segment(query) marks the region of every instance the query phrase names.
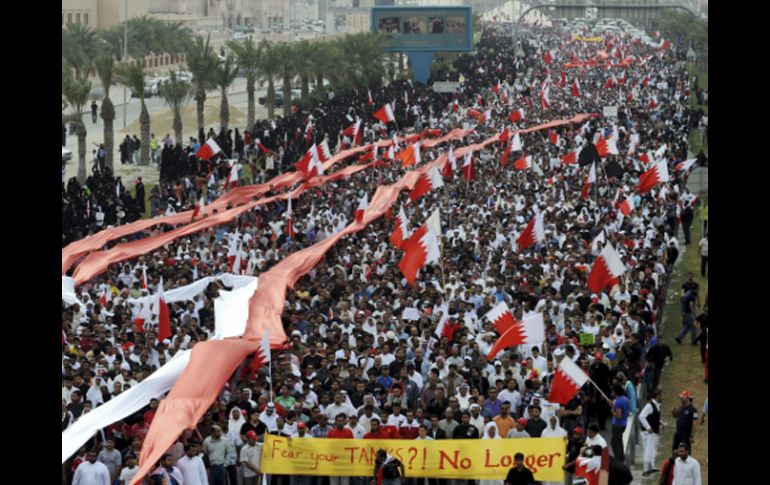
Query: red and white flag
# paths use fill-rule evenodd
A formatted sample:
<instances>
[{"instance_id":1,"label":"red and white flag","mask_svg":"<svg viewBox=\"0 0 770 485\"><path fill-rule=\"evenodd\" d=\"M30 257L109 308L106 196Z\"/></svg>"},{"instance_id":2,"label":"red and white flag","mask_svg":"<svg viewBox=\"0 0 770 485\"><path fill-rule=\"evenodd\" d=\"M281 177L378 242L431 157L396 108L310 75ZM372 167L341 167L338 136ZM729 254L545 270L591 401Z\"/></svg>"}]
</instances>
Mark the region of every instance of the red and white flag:
<instances>
[{"instance_id":1,"label":"red and white flag","mask_svg":"<svg viewBox=\"0 0 770 485\"><path fill-rule=\"evenodd\" d=\"M573 362L571 358L565 356L562 360L554 375L549 396L547 401L565 405L575 396L585 383L589 381L589 376L578 366Z\"/></svg>"},{"instance_id":2,"label":"red and white flag","mask_svg":"<svg viewBox=\"0 0 770 485\"><path fill-rule=\"evenodd\" d=\"M452 103L452 112L458 112L460 107L458 102L457 99L454 99Z\"/></svg>"},{"instance_id":3,"label":"red and white flag","mask_svg":"<svg viewBox=\"0 0 770 485\"><path fill-rule=\"evenodd\" d=\"M341 135L350 137L352 141L352 145L356 146L361 144L362 136L361 123L360 119L341 132Z\"/></svg>"},{"instance_id":4,"label":"red and white flag","mask_svg":"<svg viewBox=\"0 0 770 485\"><path fill-rule=\"evenodd\" d=\"M647 165L651 163L656 160L655 159L654 152L651 150L646 151L648 152L643 153L639 156L639 160L644 164Z\"/></svg>"},{"instance_id":5,"label":"red and white flag","mask_svg":"<svg viewBox=\"0 0 770 485\"><path fill-rule=\"evenodd\" d=\"M105 288L102 292L101 296L100 297L100 305L103 307L101 308L106 308L107 302L108 304L107 295L107 289Z\"/></svg>"},{"instance_id":6,"label":"red and white flag","mask_svg":"<svg viewBox=\"0 0 770 485\"><path fill-rule=\"evenodd\" d=\"M364 213L368 206L368 194L365 194L363 198L360 201L355 213L355 220L359 223L363 222Z\"/></svg>"},{"instance_id":7,"label":"red and white flag","mask_svg":"<svg viewBox=\"0 0 770 485\"><path fill-rule=\"evenodd\" d=\"M551 144L556 145L559 143L560 137L556 131L554 130L549 130L548 137Z\"/></svg>"},{"instance_id":8,"label":"red and white flag","mask_svg":"<svg viewBox=\"0 0 770 485\"><path fill-rule=\"evenodd\" d=\"M200 148L197 154L197 157L202 160L208 160L212 157L218 153L222 151L218 145L213 138L209 138Z\"/></svg>"},{"instance_id":9,"label":"red and white flag","mask_svg":"<svg viewBox=\"0 0 770 485\"><path fill-rule=\"evenodd\" d=\"M582 150L582 146L579 149L573 150L566 154L562 156L562 163L566 165L577 163L579 155Z\"/></svg>"},{"instance_id":10,"label":"red and white flag","mask_svg":"<svg viewBox=\"0 0 770 485\"><path fill-rule=\"evenodd\" d=\"M588 174L584 182L581 193L581 197L584 201L588 199L589 190L591 184L596 182L596 173L595 162L593 162L590 169Z\"/></svg>"},{"instance_id":11,"label":"red and white flag","mask_svg":"<svg viewBox=\"0 0 770 485\"><path fill-rule=\"evenodd\" d=\"M524 151L521 158L517 159L514 163L514 168L518 170L524 170L532 168L532 156L527 156L525 151Z\"/></svg>"},{"instance_id":12,"label":"red and white flag","mask_svg":"<svg viewBox=\"0 0 770 485\"><path fill-rule=\"evenodd\" d=\"M625 267L611 243L607 243L594 263L587 283L592 292L598 293L605 288L614 286L625 271Z\"/></svg>"},{"instance_id":13,"label":"red and white flag","mask_svg":"<svg viewBox=\"0 0 770 485\"><path fill-rule=\"evenodd\" d=\"M407 148L399 153L396 158L402 161L402 167L407 167L421 163L420 148L419 142L415 142L417 143L412 144Z\"/></svg>"},{"instance_id":14,"label":"red and white flag","mask_svg":"<svg viewBox=\"0 0 770 485\"><path fill-rule=\"evenodd\" d=\"M536 210L535 215L520 236L516 239L517 251L522 252L527 248L534 245L536 243L541 243L545 241L545 232L542 212Z\"/></svg>"},{"instance_id":15,"label":"red and white flag","mask_svg":"<svg viewBox=\"0 0 770 485\"><path fill-rule=\"evenodd\" d=\"M288 200L287 215L286 232L289 238L294 239L295 237L295 232L293 223L293 219L292 200L290 197Z\"/></svg>"},{"instance_id":16,"label":"red and white flag","mask_svg":"<svg viewBox=\"0 0 770 485\"><path fill-rule=\"evenodd\" d=\"M435 331L435 335L436 335L440 338L446 337L450 343L453 339L455 332L461 328L462 328L460 324L453 321L449 317L448 313L444 313Z\"/></svg>"},{"instance_id":17,"label":"red and white flag","mask_svg":"<svg viewBox=\"0 0 770 485\"><path fill-rule=\"evenodd\" d=\"M142 271L142 289L148 289L148 280L146 270L146 266L143 266Z\"/></svg>"},{"instance_id":18,"label":"red and white flag","mask_svg":"<svg viewBox=\"0 0 770 485\"><path fill-rule=\"evenodd\" d=\"M631 214L635 207L635 205L632 197L626 197L624 201L620 204L619 209L622 214L627 217Z\"/></svg>"},{"instance_id":19,"label":"red and white flag","mask_svg":"<svg viewBox=\"0 0 770 485\"><path fill-rule=\"evenodd\" d=\"M442 172L442 177L452 177L454 172L456 169L456 158L454 154L453 146L450 144L449 151L447 157L447 161L444 166Z\"/></svg>"},{"instance_id":20,"label":"red and white flag","mask_svg":"<svg viewBox=\"0 0 770 485\"><path fill-rule=\"evenodd\" d=\"M440 249L437 235L427 222L413 233L409 239L401 248L406 252L399 264L399 268L409 284L414 284L419 270L428 264L438 261L440 257Z\"/></svg>"},{"instance_id":21,"label":"red and white flag","mask_svg":"<svg viewBox=\"0 0 770 485\"><path fill-rule=\"evenodd\" d=\"M390 104L388 103L383 106L380 110L376 112L373 116L379 120L386 124L390 122L396 121Z\"/></svg>"},{"instance_id":22,"label":"red and white flag","mask_svg":"<svg viewBox=\"0 0 770 485\"><path fill-rule=\"evenodd\" d=\"M421 197L434 189L439 188L444 186L442 176L437 167L434 166L422 175L408 196L412 202L416 202Z\"/></svg>"},{"instance_id":23,"label":"red and white flag","mask_svg":"<svg viewBox=\"0 0 770 485\"><path fill-rule=\"evenodd\" d=\"M256 138L254 142L257 148L265 155L269 153L271 151L263 144L262 144L260 139Z\"/></svg>"},{"instance_id":24,"label":"red and white flag","mask_svg":"<svg viewBox=\"0 0 770 485\"><path fill-rule=\"evenodd\" d=\"M386 155L389 160L395 161L396 158L395 149L393 145L389 146L387 151L387 155Z\"/></svg>"},{"instance_id":25,"label":"red and white flag","mask_svg":"<svg viewBox=\"0 0 770 485\"><path fill-rule=\"evenodd\" d=\"M514 136L512 142L512 151L522 151L523 147L523 145L519 133L517 132Z\"/></svg>"},{"instance_id":26,"label":"red and white flag","mask_svg":"<svg viewBox=\"0 0 770 485\"><path fill-rule=\"evenodd\" d=\"M575 79L572 85L572 88L571 93L573 97L580 97L580 87L579 83L577 79Z\"/></svg>"},{"instance_id":27,"label":"red and white flag","mask_svg":"<svg viewBox=\"0 0 770 485\"><path fill-rule=\"evenodd\" d=\"M241 165L235 160L231 168L230 174L224 185L224 190L231 188L238 187L238 172Z\"/></svg>"},{"instance_id":28,"label":"red and white flag","mask_svg":"<svg viewBox=\"0 0 770 485\"><path fill-rule=\"evenodd\" d=\"M408 219L402 206L396 218L396 223L394 231L391 233L390 240L393 245L398 248L402 248L404 243L409 239Z\"/></svg>"},{"instance_id":29,"label":"red and white flag","mask_svg":"<svg viewBox=\"0 0 770 485\"><path fill-rule=\"evenodd\" d=\"M475 173L472 155L472 152L467 152L464 157L464 162L462 167L464 180L469 181L475 179Z\"/></svg>"},{"instance_id":30,"label":"red and white flag","mask_svg":"<svg viewBox=\"0 0 770 485\"><path fill-rule=\"evenodd\" d=\"M658 104L657 98L658 97L653 95L650 100L648 104L648 108L651 109L651 110L656 108Z\"/></svg>"},{"instance_id":31,"label":"red and white flag","mask_svg":"<svg viewBox=\"0 0 770 485\"><path fill-rule=\"evenodd\" d=\"M640 176L640 180L637 186L637 191L640 195L649 192L655 185L669 181L668 164L666 160L663 160L658 162L650 169L645 172Z\"/></svg>"},{"instance_id":32,"label":"red and white flag","mask_svg":"<svg viewBox=\"0 0 770 485\"><path fill-rule=\"evenodd\" d=\"M500 81L498 80L494 87L493 85L492 92L494 92L495 94L499 94L500 90Z\"/></svg>"},{"instance_id":33,"label":"red and white flag","mask_svg":"<svg viewBox=\"0 0 770 485\"><path fill-rule=\"evenodd\" d=\"M158 295L157 293L159 307L158 314L158 329L157 340L161 342L165 339L170 338L172 334L170 324L170 319L168 306L165 300L162 277L158 287Z\"/></svg>"},{"instance_id":34,"label":"red and white flag","mask_svg":"<svg viewBox=\"0 0 770 485\"><path fill-rule=\"evenodd\" d=\"M511 143L507 144L507 145L502 157L501 162L502 167L505 168L508 162L508 161L512 148Z\"/></svg>"},{"instance_id":35,"label":"red and white flag","mask_svg":"<svg viewBox=\"0 0 770 485\"><path fill-rule=\"evenodd\" d=\"M497 332L501 335L505 333L510 328L518 323L506 303L502 301L485 315L485 316L492 324Z\"/></svg>"},{"instance_id":36,"label":"red and white flag","mask_svg":"<svg viewBox=\"0 0 770 485\"><path fill-rule=\"evenodd\" d=\"M488 360L494 359L496 355L507 348L517 345L525 344L538 345L545 341L545 326L542 313L537 312L525 317L521 322L515 320L500 336L493 346L491 350L487 355ZM508 319L505 315L506 310L512 320L512 316L506 307L503 311L503 319L501 323L505 325Z\"/></svg>"},{"instance_id":37,"label":"red and white flag","mask_svg":"<svg viewBox=\"0 0 770 485\"><path fill-rule=\"evenodd\" d=\"M678 163L675 168L676 171L688 171L696 162L697 164L697 158L692 158L694 159L689 159L685 161Z\"/></svg>"},{"instance_id":38,"label":"red and white flag","mask_svg":"<svg viewBox=\"0 0 770 485\"><path fill-rule=\"evenodd\" d=\"M370 90L368 89L367 88L367 93L368 99L367 101L369 106L371 106L374 104L373 101Z\"/></svg>"},{"instance_id":39,"label":"red and white flag","mask_svg":"<svg viewBox=\"0 0 770 485\"><path fill-rule=\"evenodd\" d=\"M331 151L329 147L326 138L317 146L318 153L318 157L321 162L325 162L329 160L332 156Z\"/></svg>"},{"instance_id":40,"label":"red and white flag","mask_svg":"<svg viewBox=\"0 0 770 485\"><path fill-rule=\"evenodd\" d=\"M512 123L516 123L516 122L521 120L524 119L525 114L524 110L520 108L520 109L515 110L510 114L508 118Z\"/></svg>"},{"instance_id":41,"label":"red and white flag","mask_svg":"<svg viewBox=\"0 0 770 485\"><path fill-rule=\"evenodd\" d=\"M202 194L197 204L195 205L191 219L191 221L194 221L197 216L202 213L204 214L206 213L205 206L205 199L203 195Z\"/></svg>"}]
</instances>

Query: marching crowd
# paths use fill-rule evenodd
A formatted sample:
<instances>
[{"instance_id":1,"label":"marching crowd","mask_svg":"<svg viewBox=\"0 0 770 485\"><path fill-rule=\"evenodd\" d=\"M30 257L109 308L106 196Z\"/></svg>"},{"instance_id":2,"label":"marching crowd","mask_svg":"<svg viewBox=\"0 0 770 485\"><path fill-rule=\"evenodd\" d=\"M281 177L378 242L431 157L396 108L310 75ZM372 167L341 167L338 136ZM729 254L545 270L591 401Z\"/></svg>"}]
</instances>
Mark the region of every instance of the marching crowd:
<instances>
[{"instance_id":1,"label":"marching crowd","mask_svg":"<svg viewBox=\"0 0 770 485\"><path fill-rule=\"evenodd\" d=\"M256 485L260 476L260 443L265 433L305 438L446 439L564 437L567 442L566 480L572 482L577 458L608 446L621 469L625 460L622 435L638 414L645 435L645 475L657 470L655 454L663 409L658 387L661 370L674 355L657 330L678 245L676 236L682 213L696 203L676 165L687 157L687 135L696 113L689 105L690 86L683 53L610 37L603 43L566 42L565 33L545 28L523 43L524 57L517 60L504 31L487 27L474 55L461 55L452 67L465 78L460 93L438 94L424 86L398 81L373 92L370 106L366 90L340 94L312 111L261 123L229 143L227 134L215 136L226 155L252 165L250 185L291 169L308 148L304 138L308 115L313 114L313 140L326 140L333 150L352 141L338 133L359 116L364 124L363 144L429 128L475 128L456 147L480 142L506 129L522 128L618 105L618 118L597 118L581 124L520 135L523 149L502 165L506 142L492 144L474 154L475 179L466 181L461 170L444 176L444 186L411 203L404 193L401 203L414 230L437 208L442 215L441 262L421 270L414 285L407 284L398 268L402 253L388 241L394 222L384 217L338 243L309 275L288 292L282 319L289 341L286 350L274 352L271 387L264 368L252 380L245 361L196 428L182 434L147 483ZM295 237L288 237L285 203L264 204L229 224L179 239L161 249L115 266L77 289L82 305L63 306L62 432L91 410L143 381L180 351L213 337L214 301L223 285L219 280L190 300L169 305L173 336L157 340L154 314L141 327L135 322L140 309L128 300L154 293L161 278L166 289L184 286L202 277L232 272L258 276L286 256L338 232L353 220L358 201L406 173L397 162L315 187L292 202ZM64 484L130 482L159 402L154 398L139 412L100 431L65 464ZM144 187L134 200L108 172L94 172L83 187L71 180L63 192L64 245L105 227L135 220L144 210ZM189 209L205 191L209 200L222 192L217 184L230 173L224 161L212 171L194 156L200 145L194 138L185 148L164 144L159 157L163 190L155 193L152 212ZM518 320L535 311L544 315L546 340L540 344L517 346L487 358L498 335L485 313L504 300ZM672 483L688 483L681 477L697 468L687 456L697 417L690 392L683 392L676 413L676 435L670 449L680 453ZM615 246L627 271L610 291L592 292L587 285L588 270L606 242ZM550 387L561 359L571 359L592 378L566 406L548 401ZM546 241L519 253L514 243L536 210L544 215ZM666 160L671 178L642 196L635 191L641 175L655 160ZM629 68L561 68L562 64L610 53L610 63L619 49L618 58L634 58ZM362 477L269 477L273 484L366 483ZM692 316L701 309L697 283L683 288L683 313ZM395 124L372 119L373 111L395 99ZM618 154L598 155L595 134L615 141ZM242 265L233 269L227 255L236 239ZM449 149L446 145L423 151L423 160L433 160ZM583 189L589 168L595 162L598 176L587 192ZM626 217L617 206L627 197L633 201L634 210ZM384 481L399 467L383 458ZM566 164L563 156L584 145L578 159ZM450 332L437 333L438 324L448 313ZM683 317L693 338L701 338L689 317ZM525 116L512 123L508 114L521 107ZM467 116L466 107L485 113L485 119ZM640 401L635 391L640 383L648 400ZM513 160L533 157L521 170ZM255 147L256 139L271 152L267 155ZM555 52L554 61L544 61L546 52ZM100 206L101 222L91 216ZM609 443L600 432L611 431Z\"/></svg>"}]
</instances>

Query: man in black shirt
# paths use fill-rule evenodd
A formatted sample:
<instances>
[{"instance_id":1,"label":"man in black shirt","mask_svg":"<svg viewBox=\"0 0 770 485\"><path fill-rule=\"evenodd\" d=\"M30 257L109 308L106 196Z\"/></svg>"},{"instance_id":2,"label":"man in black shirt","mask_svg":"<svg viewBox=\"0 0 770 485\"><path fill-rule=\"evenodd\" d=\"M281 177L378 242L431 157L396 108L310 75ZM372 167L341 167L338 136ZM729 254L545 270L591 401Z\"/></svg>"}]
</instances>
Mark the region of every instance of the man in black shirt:
<instances>
[{"instance_id":1,"label":"man in black shirt","mask_svg":"<svg viewBox=\"0 0 770 485\"><path fill-rule=\"evenodd\" d=\"M470 413L467 411L463 411L461 419L461 424L457 426L454 430L453 435L453 439L476 439L480 438L478 428L475 426L470 424Z\"/></svg>"},{"instance_id":2,"label":"man in black shirt","mask_svg":"<svg viewBox=\"0 0 770 485\"><path fill-rule=\"evenodd\" d=\"M691 342L694 346L696 343L696 329L694 323L694 312L697 307L698 291L698 287L695 286L685 293L682 299L681 305L682 323L682 329L675 339L679 345L682 343L682 338L689 332L691 335Z\"/></svg>"},{"instance_id":3,"label":"man in black shirt","mask_svg":"<svg viewBox=\"0 0 770 485\"><path fill-rule=\"evenodd\" d=\"M531 485L537 483L531 470L525 467L524 466L524 455L521 453L515 453L514 460L515 467L510 469L505 480L505 485Z\"/></svg>"},{"instance_id":4,"label":"man in black shirt","mask_svg":"<svg viewBox=\"0 0 770 485\"><path fill-rule=\"evenodd\" d=\"M547 426L546 422L540 418L541 408L539 405L532 405L528 407L529 418L528 416L527 424L525 429L530 436L534 438L539 438Z\"/></svg>"},{"instance_id":5,"label":"man in black shirt","mask_svg":"<svg viewBox=\"0 0 770 485\"><path fill-rule=\"evenodd\" d=\"M686 443L689 451L694 432L694 422L698 419L697 410L692 404L693 395L690 391L686 390L679 395L682 404L679 408L675 408L672 412L673 417L676 418L676 431L674 437L672 449L677 450L679 443Z\"/></svg>"},{"instance_id":6,"label":"man in black shirt","mask_svg":"<svg viewBox=\"0 0 770 485\"><path fill-rule=\"evenodd\" d=\"M708 342L708 309L706 305L702 314L698 316L695 320L698 324L700 328L700 333L696 339L694 343L700 342L700 347L702 363L705 364L706 362L706 353Z\"/></svg>"}]
</instances>

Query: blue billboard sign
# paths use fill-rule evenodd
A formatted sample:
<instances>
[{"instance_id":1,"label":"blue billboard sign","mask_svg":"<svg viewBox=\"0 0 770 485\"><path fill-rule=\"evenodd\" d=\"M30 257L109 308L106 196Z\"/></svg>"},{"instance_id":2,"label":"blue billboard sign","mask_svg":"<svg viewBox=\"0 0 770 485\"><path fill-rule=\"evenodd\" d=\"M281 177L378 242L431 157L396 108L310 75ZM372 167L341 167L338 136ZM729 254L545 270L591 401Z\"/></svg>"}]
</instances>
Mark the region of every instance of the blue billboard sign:
<instances>
[{"instance_id":1,"label":"blue billboard sign","mask_svg":"<svg viewBox=\"0 0 770 485\"><path fill-rule=\"evenodd\" d=\"M442 6L437 7L372 7L371 24L372 31L381 32L387 36L390 42L385 50L403 52L472 51L472 19L470 6Z\"/></svg>"}]
</instances>

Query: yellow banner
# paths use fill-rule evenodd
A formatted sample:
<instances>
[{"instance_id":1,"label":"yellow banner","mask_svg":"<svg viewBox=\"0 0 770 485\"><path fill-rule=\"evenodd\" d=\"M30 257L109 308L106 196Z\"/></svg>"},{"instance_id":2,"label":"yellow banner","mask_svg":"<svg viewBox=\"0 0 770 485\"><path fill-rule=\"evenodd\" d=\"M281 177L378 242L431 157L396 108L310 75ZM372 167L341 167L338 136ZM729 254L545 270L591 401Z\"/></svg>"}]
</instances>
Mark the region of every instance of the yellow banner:
<instances>
[{"instance_id":1,"label":"yellow banner","mask_svg":"<svg viewBox=\"0 0 770 485\"><path fill-rule=\"evenodd\" d=\"M575 40L578 40L588 42L603 42L605 39L601 36L589 37L579 36L579 35L574 37Z\"/></svg>"},{"instance_id":2,"label":"yellow banner","mask_svg":"<svg viewBox=\"0 0 770 485\"><path fill-rule=\"evenodd\" d=\"M404 464L407 478L432 477L443 478L504 480L510 468L514 467L514 454L521 452L525 457L524 463L539 481L561 481L565 478L562 467L565 463L566 440L562 438L534 438L487 440L389 440L288 438L265 434L261 468L264 473L280 475L351 476L373 476L376 450L384 449Z\"/></svg>"}]
</instances>

